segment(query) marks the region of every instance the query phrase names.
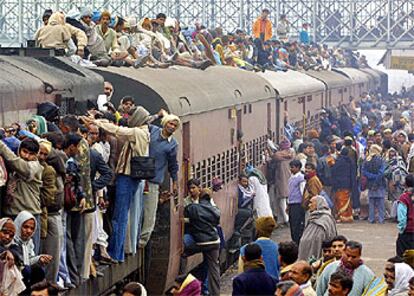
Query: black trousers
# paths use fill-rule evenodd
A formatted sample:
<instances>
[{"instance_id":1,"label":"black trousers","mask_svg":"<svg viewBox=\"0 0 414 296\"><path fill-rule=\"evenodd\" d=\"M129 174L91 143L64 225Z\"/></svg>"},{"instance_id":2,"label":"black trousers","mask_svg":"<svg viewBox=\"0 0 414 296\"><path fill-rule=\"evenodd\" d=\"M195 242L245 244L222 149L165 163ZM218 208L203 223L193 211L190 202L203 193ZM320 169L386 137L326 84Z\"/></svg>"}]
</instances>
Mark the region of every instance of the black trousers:
<instances>
[{"instance_id":1,"label":"black trousers","mask_svg":"<svg viewBox=\"0 0 414 296\"><path fill-rule=\"evenodd\" d=\"M300 240L304 230L305 222L305 211L302 206L301 204L289 204L288 209L290 227L291 235L292 240L298 244L299 245Z\"/></svg>"},{"instance_id":2,"label":"black trousers","mask_svg":"<svg viewBox=\"0 0 414 296\"><path fill-rule=\"evenodd\" d=\"M410 249L414 249L414 233L408 233L404 232L403 234L399 234L397 239L396 246L396 251L398 256L401 257L402 257L405 251Z\"/></svg>"}]
</instances>

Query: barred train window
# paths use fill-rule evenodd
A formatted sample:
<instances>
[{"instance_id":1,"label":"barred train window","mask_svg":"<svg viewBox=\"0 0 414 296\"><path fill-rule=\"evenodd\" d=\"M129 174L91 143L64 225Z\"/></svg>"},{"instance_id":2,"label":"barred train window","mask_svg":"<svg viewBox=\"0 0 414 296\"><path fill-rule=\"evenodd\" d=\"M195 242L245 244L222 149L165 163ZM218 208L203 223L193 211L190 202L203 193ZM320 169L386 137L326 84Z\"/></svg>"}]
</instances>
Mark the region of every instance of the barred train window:
<instances>
[{"instance_id":1,"label":"barred train window","mask_svg":"<svg viewBox=\"0 0 414 296\"><path fill-rule=\"evenodd\" d=\"M265 135L243 144L242 150L239 152L236 146L222 153L208 158L192 165L192 177L200 180L202 186L206 186L211 187L213 178L218 176L224 183L228 183L238 178L239 171L239 162L244 158L247 162L252 164L256 167L260 165L262 160L262 155L267 144L266 136ZM274 132L271 133L275 136Z\"/></svg>"}]
</instances>

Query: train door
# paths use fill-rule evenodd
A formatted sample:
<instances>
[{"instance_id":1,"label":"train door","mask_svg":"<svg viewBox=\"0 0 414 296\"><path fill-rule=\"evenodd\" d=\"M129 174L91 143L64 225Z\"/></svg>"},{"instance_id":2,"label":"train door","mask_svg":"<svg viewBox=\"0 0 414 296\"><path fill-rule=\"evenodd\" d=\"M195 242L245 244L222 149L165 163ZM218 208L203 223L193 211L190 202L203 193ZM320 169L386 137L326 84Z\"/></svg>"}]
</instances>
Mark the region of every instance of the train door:
<instances>
[{"instance_id":1,"label":"train door","mask_svg":"<svg viewBox=\"0 0 414 296\"><path fill-rule=\"evenodd\" d=\"M319 95L321 95L321 109L325 108L324 107L324 93L323 92Z\"/></svg>"},{"instance_id":2,"label":"train door","mask_svg":"<svg viewBox=\"0 0 414 296\"><path fill-rule=\"evenodd\" d=\"M182 126L182 156L183 180L184 196L188 196L188 190L186 184L189 179L190 179L191 170L190 151L191 153L190 134L190 122L185 122Z\"/></svg>"},{"instance_id":3,"label":"train door","mask_svg":"<svg viewBox=\"0 0 414 296\"><path fill-rule=\"evenodd\" d=\"M344 98L343 89L339 89L340 100L340 104L339 105L345 104L344 103Z\"/></svg>"},{"instance_id":4,"label":"train door","mask_svg":"<svg viewBox=\"0 0 414 296\"><path fill-rule=\"evenodd\" d=\"M332 92L333 91L329 90L329 94L328 105L330 108L332 105Z\"/></svg>"},{"instance_id":5,"label":"train door","mask_svg":"<svg viewBox=\"0 0 414 296\"><path fill-rule=\"evenodd\" d=\"M237 109L236 118L236 135L237 141L238 161L238 173L239 175L244 168L246 160L247 161L245 158L245 154L243 142L242 121L242 109L238 110Z\"/></svg>"},{"instance_id":6,"label":"train door","mask_svg":"<svg viewBox=\"0 0 414 296\"><path fill-rule=\"evenodd\" d=\"M276 142L279 142L280 138L280 122L281 114L280 105L280 101L278 97L276 100Z\"/></svg>"},{"instance_id":7,"label":"train door","mask_svg":"<svg viewBox=\"0 0 414 296\"><path fill-rule=\"evenodd\" d=\"M240 109L241 110L237 110L236 117L236 122L237 140L240 141L241 141L243 135L242 130L242 110Z\"/></svg>"},{"instance_id":8,"label":"train door","mask_svg":"<svg viewBox=\"0 0 414 296\"><path fill-rule=\"evenodd\" d=\"M272 109L271 103L267 103L267 131L270 135L272 132L272 128L271 124L272 120L272 116L271 107Z\"/></svg>"}]
</instances>

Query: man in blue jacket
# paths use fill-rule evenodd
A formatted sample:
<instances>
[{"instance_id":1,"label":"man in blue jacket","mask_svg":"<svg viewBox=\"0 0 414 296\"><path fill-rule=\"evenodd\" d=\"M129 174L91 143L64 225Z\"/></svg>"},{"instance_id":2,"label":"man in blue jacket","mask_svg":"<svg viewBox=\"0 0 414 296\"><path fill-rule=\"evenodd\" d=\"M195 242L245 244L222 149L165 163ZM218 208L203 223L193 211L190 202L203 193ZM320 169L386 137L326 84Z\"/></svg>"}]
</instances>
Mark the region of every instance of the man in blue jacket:
<instances>
[{"instance_id":1,"label":"man in blue jacket","mask_svg":"<svg viewBox=\"0 0 414 296\"><path fill-rule=\"evenodd\" d=\"M166 169L167 170L172 180L173 193L178 195L178 186L177 177L178 167L177 156L178 144L173 135L180 125L180 119L175 115L165 113L161 121L162 129L154 125L150 125L150 135L149 156L155 158L155 171L156 175L153 179L148 181L148 194L144 200L144 217L142 227L142 231L139 243L140 247L145 247L149 240L154 229L158 202L159 190L159 186L163 183Z\"/></svg>"}]
</instances>

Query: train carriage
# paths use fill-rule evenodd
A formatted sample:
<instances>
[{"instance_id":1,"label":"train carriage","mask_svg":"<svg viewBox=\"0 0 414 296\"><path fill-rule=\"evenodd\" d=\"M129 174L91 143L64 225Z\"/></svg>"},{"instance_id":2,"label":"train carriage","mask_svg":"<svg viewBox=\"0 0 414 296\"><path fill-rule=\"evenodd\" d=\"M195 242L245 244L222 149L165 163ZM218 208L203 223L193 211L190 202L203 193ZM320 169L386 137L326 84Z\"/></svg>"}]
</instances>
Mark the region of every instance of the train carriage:
<instances>
[{"instance_id":1,"label":"train carriage","mask_svg":"<svg viewBox=\"0 0 414 296\"><path fill-rule=\"evenodd\" d=\"M349 88L348 97L344 97L344 103L348 103L349 96L353 96L354 98L358 99L360 95L364 92L369 92L371 89L376 88L375 81L373 77L367 73L364 72L357 69L351 68L338 68L333 71L341 74L350 79L352 83Z\"/></svg>"},{"instance_id":2,"label":"train carriage","mask_svg":"<svg viewBox=\"0 0 414 296\"><path fill-rule=\"evenodd\" d=\"M211 186L213 177L220 177L224 183L224 188L213 196L222 213L221 224L228 239L231 235L237 206L237 179L242 159L260 166L262 152L265 146L268 129L275 132L275 103L276 93L268 82L254 73L228 67L212 67L204 71L181 67L174 67L167 70L114 68L110 67L96 71L113 84L115 89L114 100L115 105L121 97L128 94L136 97L136 103L143 106L154 113L163 108L179 116L182 121L182 126L175 136L179 143L180 183L180 196L178 201L171 202L167 205L161 206L162 217L157 217L157 225L152 237L151 253L153 258L150 263L148 289L154 294L160 294L173 283L178 271L181 250L182 227L180 217L182 197L186 194L185 186L187 180L192 177L200 178L203 186ZM195 258L190 264L190 268L199 262Z\"/></svg>"},{"instance_id":3,"label":"train carriage","mask_svg":"<svg viewBox=\"0 0 414 296\"><path fill-rule=\"evenodd\" d=\"M325 100L324 104L324 108L328 108L341 105L342 104L348 102L349 93L349 89L352 84L351 80L343 75L332 71L319 71L310 70L306 71L299 71L307 75L317 79L324 83L326 87L325 95L324 96Z\"/></svg>"},{"instance_id":4,"label":"train carriage","mask_svg":"<svg viewBox=\"0 0 414 296\"><path fill-rule=\"evenodd\" d=\"M277 93L278 94L277 105L276 123L277 125L277 138L280 139L283 134L285 117L285 111L287 114L289 122L300 128L313 126L317 123L318 113L323 107L323 103L325 91L325 85L320 81L305 74L296 71L278 72L267 71L263 73L259 73L259 75L268 80Z\"/></svg>"}]
</instances>

